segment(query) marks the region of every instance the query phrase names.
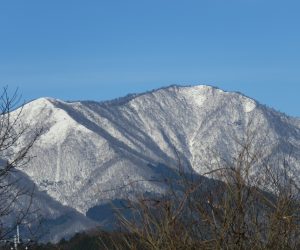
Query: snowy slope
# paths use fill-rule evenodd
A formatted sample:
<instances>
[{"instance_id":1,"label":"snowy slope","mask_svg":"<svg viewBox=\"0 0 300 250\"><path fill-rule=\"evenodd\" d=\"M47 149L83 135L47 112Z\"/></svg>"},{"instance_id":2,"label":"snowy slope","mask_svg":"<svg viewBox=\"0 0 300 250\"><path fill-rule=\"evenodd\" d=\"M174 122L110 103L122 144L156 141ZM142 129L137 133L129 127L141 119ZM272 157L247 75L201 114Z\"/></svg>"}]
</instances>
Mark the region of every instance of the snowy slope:
<instances>
[{"instance_id":1,"label":"snowy slope","mask_svg":"<svg viewBox=\"0 0 300 250\"><path fill-rule=\"evenodd\" d=\"M159 176L160 166L178 167L178 156L185 167L190 168L201 174L207 170L206 166L211 159L210 152L214 151L226 158L235 151L235 140L242 138L251 122L251 129L257 131L259 137L264 138L264 144L270 155L289 147L294 149L293 162L298 165L300 158L300 123L298 119L292 118L268 108L241 94L222 91L213 87L200 85L188 87L172 86L137 95L132 95L112 101L100 102L83 101L79 102L67 102L50 98L43 98L35 100L25 105L22 115L22 123L29 126L40 126L44 127L44 132L30 153L35 156L27 167L22 169L36 184L40 190L46 191L48 195L63 205L69 206L84 214L91 208L104 202L108 199L119 199L129 195L134 195L129 185L127 189L117 189L135 180L148 180ZM142 181L135 183L134 189L141 191L155 192L159 193L163 191L163 187L157 183L153 182Z\"/></svg>"}]
</instances>

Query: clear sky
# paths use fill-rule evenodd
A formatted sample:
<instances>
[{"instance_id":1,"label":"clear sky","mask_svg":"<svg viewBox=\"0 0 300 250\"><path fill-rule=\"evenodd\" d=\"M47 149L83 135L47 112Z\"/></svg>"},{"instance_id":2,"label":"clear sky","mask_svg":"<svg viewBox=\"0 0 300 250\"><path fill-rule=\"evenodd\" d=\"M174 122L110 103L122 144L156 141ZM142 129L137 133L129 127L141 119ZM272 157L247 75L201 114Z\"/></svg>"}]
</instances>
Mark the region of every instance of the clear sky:
<instances>
[{"instance_id":1,"label":"clear sky","mask_svg":"<svg viewBox=\"0 0 300 250\"><path fill-rule=\"evenodd\" d=\"M123 0L0 0L0 85L7 85L11 88L19 87L24 99L28 100L43 96L49 96L66 100L77 100L82 99L103 100L121 96L134 92L139 92L173 84L207 84L217 86L223 89L239 91L264 103L288 114L300 117L300 1L280 0Z\"/></svg>"}]
</instances>

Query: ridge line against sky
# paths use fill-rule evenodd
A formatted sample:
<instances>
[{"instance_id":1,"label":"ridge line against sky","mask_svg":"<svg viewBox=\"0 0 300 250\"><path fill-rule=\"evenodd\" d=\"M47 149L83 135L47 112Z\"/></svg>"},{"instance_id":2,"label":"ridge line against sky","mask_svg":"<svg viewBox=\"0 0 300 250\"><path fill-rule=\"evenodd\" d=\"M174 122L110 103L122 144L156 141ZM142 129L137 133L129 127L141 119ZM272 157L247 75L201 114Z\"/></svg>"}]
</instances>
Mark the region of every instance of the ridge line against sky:
<instances>
[{"instance_id":1,"label":"ridge line against sky","mask_svg":"<svg viewBox=\"0 0 300 250\"><path fill-rule=\"evenodd\" d=\"M138 93L173 84L186 85L206 84L216 86L224 90L240 92L262 103L293 116L300 117L300 81L300 35L298 31L300 22L300 2L292 0L283 1L257 0L189 0L185 1L173 0L151 0L107 1L57 0L49 1L28 0L0 2L0 86L9 86L10 90L19 87L25 101L45 96L66 100L107 100L124 96L129 93Z\"/></svg>"}]
</instances>

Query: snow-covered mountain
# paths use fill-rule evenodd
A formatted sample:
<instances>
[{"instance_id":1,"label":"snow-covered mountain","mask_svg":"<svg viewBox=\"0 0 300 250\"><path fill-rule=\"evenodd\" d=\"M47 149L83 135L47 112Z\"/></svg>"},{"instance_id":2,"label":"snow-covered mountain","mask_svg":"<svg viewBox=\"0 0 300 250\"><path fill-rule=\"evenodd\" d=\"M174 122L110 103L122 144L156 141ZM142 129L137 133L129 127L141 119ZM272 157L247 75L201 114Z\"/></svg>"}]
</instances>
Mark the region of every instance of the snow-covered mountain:
<instances>
[{"instance_id":1,"label":"snow-covered mountain","mask_svg":"<svg viewBox=\"0 0 300 250\"><path fill-rule=\"evenodd\" d=\"M186 87L172 86L141 94L131 95L116 100L101 102L84 101L76 102L67 102L51 98L41 98L26 104L22 112L22 123L27 126L32 127L42 126L45 130L30 152L34 157L26 167L19 169L26 173L38 187L40 191L44 191L61 205L71 207L84 215L93 207L103 204L109 199L121 199L128 196L134 195L134 190L157 193L163 192L163 186L157 182L141 181L158 178L161 172L178 167L179 158L185 168L189 168L200 174L207 170L207 165L212 159L212 152L216 152L225 158L236 151L235 142L243 137L248 129L255 130L259 138L264 138L264 146L269 155L292 148L294 153L291 159L292 164L300 165L300 120L285 115L258 103L254 100L239 93L226 92L214 87L200 85ZM133 187L127 183L134 183Z\"/></svg>"}]
</instances>

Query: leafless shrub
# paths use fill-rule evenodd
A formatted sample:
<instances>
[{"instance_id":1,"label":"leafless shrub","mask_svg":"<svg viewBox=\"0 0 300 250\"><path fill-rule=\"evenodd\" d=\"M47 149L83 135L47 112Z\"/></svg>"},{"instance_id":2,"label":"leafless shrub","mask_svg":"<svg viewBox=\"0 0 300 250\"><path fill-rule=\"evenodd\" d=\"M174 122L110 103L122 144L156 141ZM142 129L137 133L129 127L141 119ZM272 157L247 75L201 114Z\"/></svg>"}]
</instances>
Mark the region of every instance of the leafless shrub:
<instances>
[{"instance_id":1,"label":"leafless shrub","mask_svg":"<svg viewBox=\"0 0 300 250\"><path fill-rule=\"evenodd\" d=\"M20 96L17 90L11 95L9 93L7 87L4 87L0 96L0 240L7 236L14 229L16 225L21 223L29 213L33 195L34 187L26 187L16 172L16 168L25 166L29 162L30 158L28 153L40 134L42 129L25 127L21 122L21 116L23 109L23 105L19 106L20 100ZM15 222L13 225L7 222L12 220L12 215ZM30 133L30 139L28 136ZM26 135L26 141L24 139Z\"/></svg>"},{"instance_id":2,"label":"leafless shrub","mask_svg":"<svg viewBox=\"0 0 300 250\"><path fill-rule=\"evenodd\" d=\"M178 178L163 178L168 188L167 192L160 196L141 195L135 200L128 200L125 207L130 211L131 216L124 216L122 210L117 212L122 228L127 234L123 239L122 246L131 249L277 249L300 249L300 217L299 190L293 167L289 162L286 156L276 162L269 160L254 131L246 132L244 137L240 140L236 140L236 153L228 160L216 156L215 164L209 166L209 170L201 176L184 171L179 159ZM122 247L119 242L118 247Z\"/></svg>"}]
</instances>

